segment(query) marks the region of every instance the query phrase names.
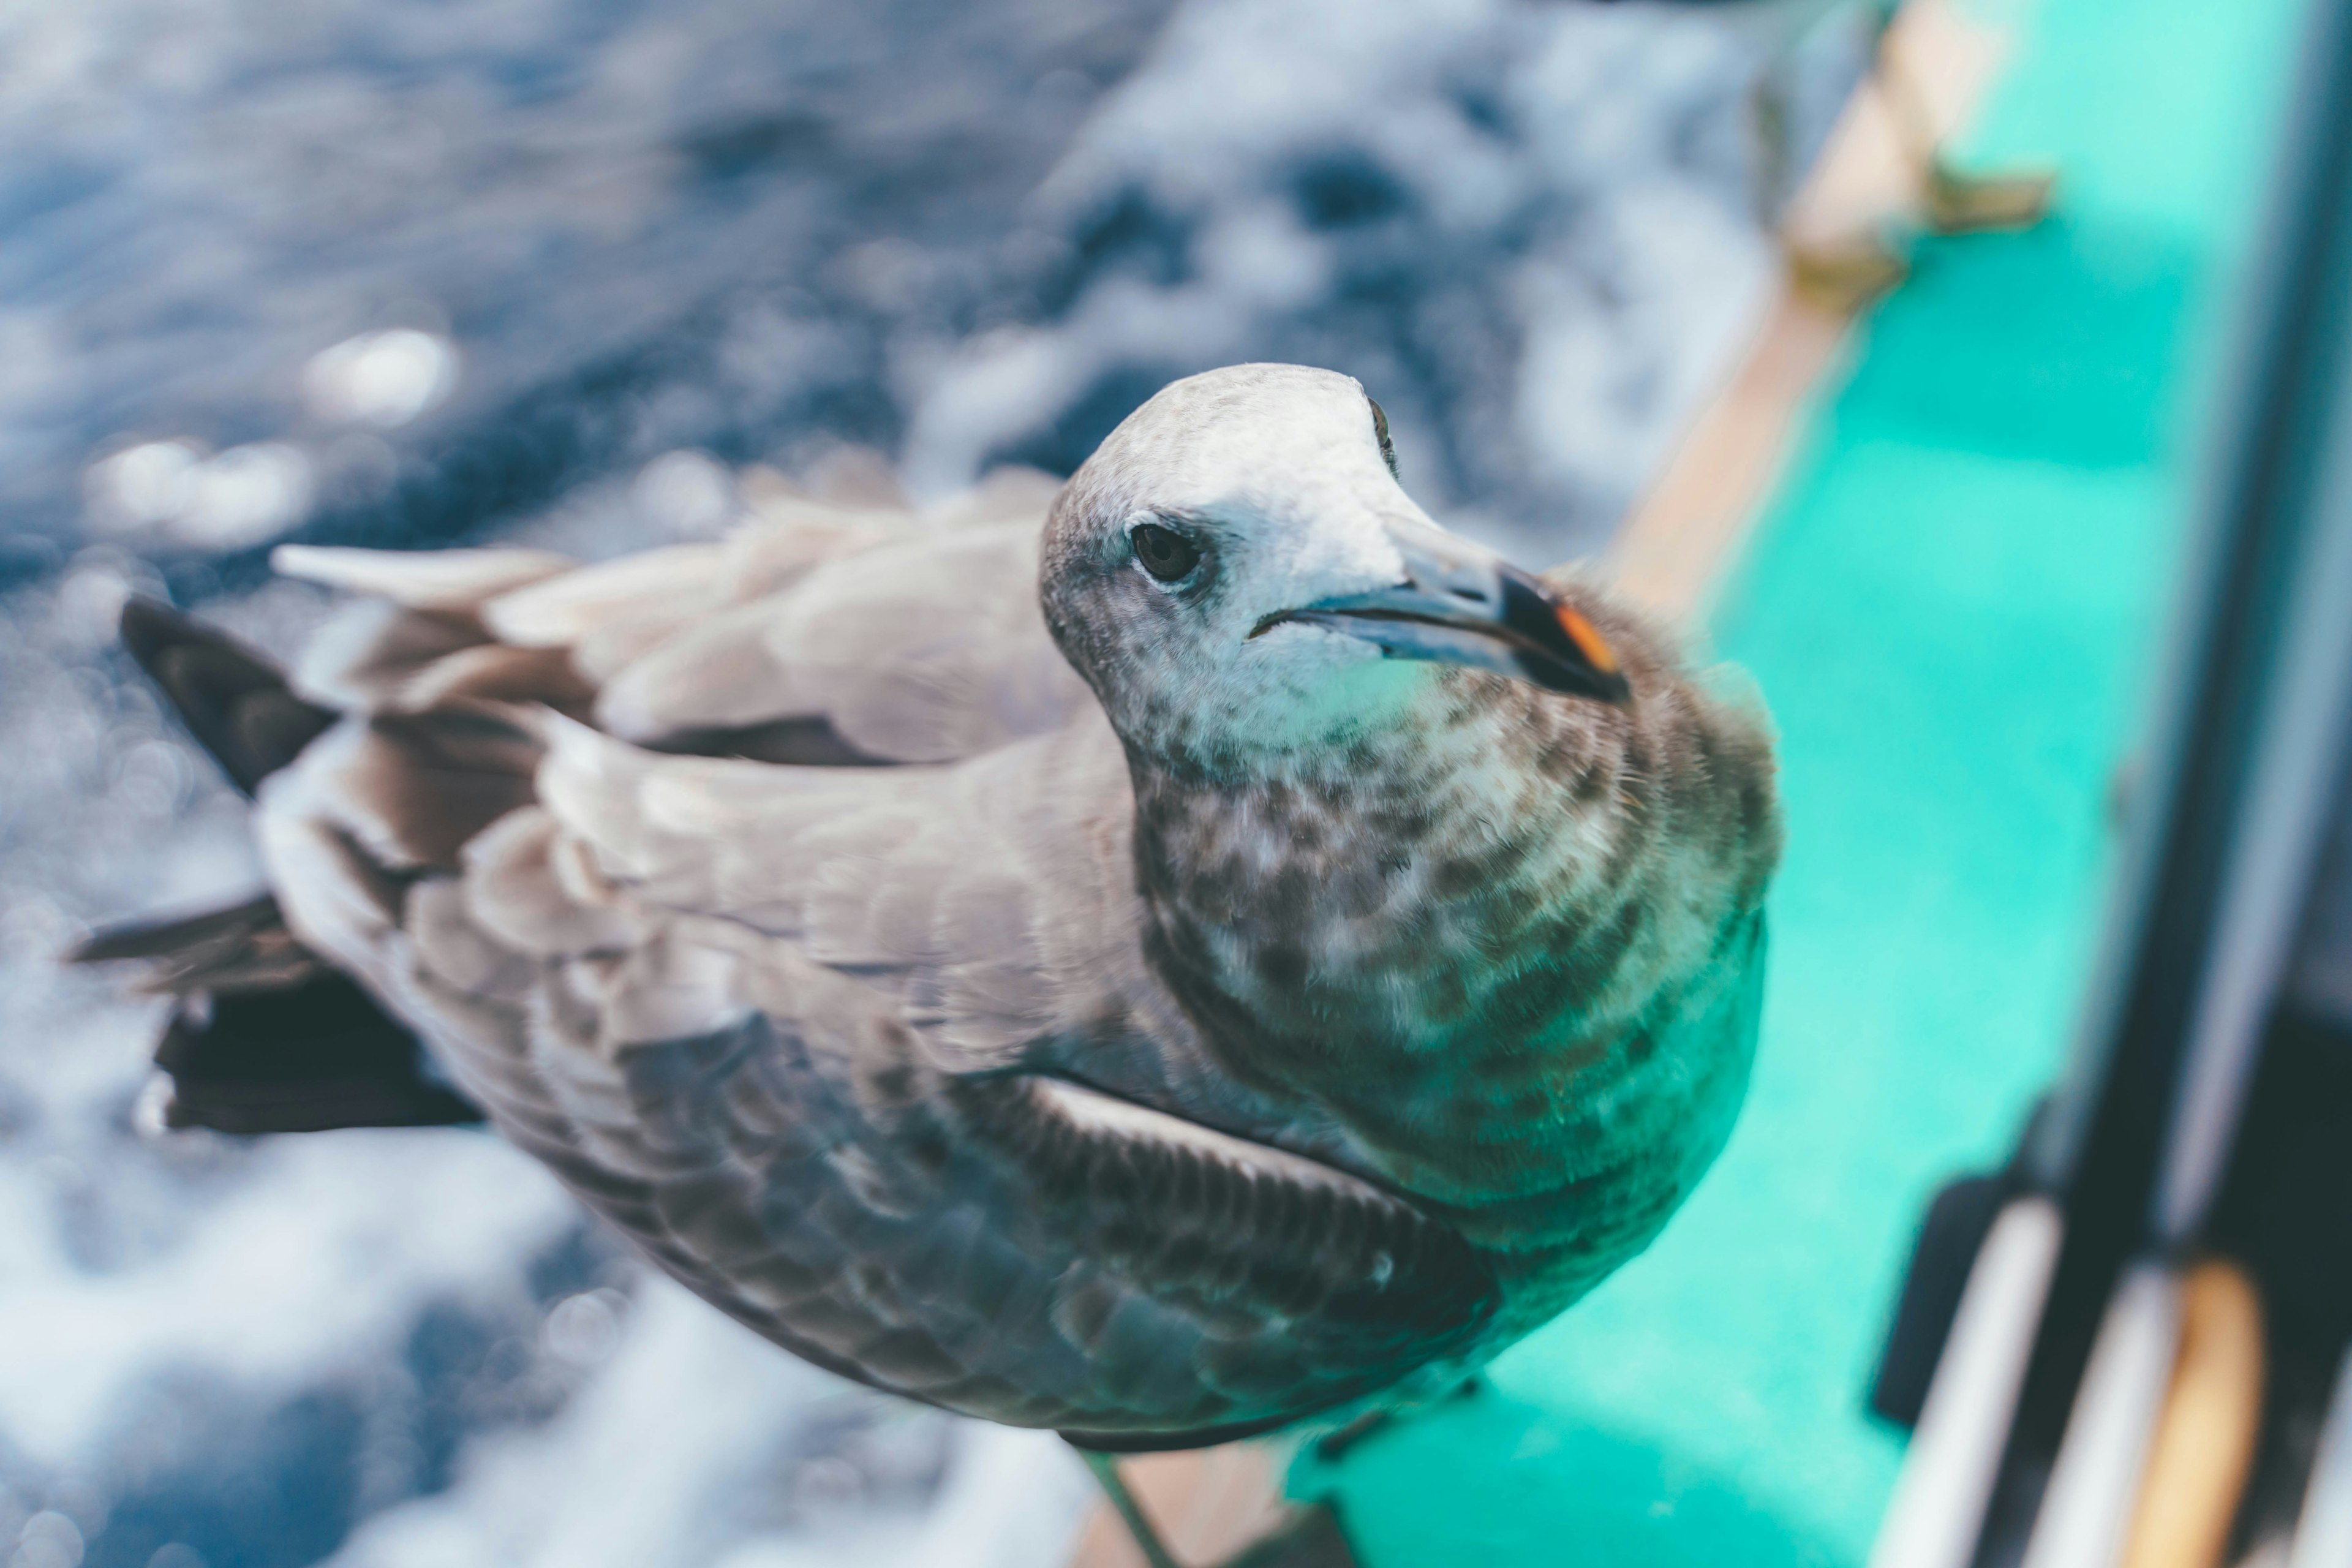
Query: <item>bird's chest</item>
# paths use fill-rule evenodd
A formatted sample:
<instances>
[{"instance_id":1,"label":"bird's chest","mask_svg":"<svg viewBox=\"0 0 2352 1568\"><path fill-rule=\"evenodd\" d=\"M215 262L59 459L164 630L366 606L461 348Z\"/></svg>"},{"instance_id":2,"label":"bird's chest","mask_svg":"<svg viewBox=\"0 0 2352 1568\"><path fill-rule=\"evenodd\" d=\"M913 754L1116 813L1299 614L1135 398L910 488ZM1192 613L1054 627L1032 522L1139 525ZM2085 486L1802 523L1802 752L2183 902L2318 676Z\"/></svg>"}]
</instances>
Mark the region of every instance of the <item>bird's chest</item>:
<instances>
[{"instance_id":1,"label":"bird's chest","mask_svg":"<svg viewBox=\"0 0 2352 1568\"><path fill-rule=\"evenodd\" d=\"M1310 1106L1342 1128L1365 1173L1434 1205L1477 1244L1512 1260L1508 1294L1554 1310L1652 1235L1719 1146L1738 1101L1754 1037L1755 922L1727 919L1727 892L1704 856L1679 850L1666 814L1639 770L1532 767L1412 753L1372 758L1315 780L1224 791L1162 787L1138 774L1135 856L1147 955L1223 1073L1277 1100Z\"/></svg>"},{"instance_id":2,"label":"bird's chest","mask_svg":"<svg viewBox=\"0 0 2352 1568\"><path fill-rule=\"evenodd\" d=\"M1215 1033L1239 1069L1331 1089L1438 1092L1440 1058L1458 1068L1491 1054L1499 1060L1532 1037L1554 1032L1575 1015L1590 968L1574 963L1590 924L1560 823L1516 816L1438 782L1403 788L1341 779L1265 786L1212 802L1192 795L1146 804L1139 814L1139 861L1159 966L1187 1006Z\"/></svg>"}]
</instances>

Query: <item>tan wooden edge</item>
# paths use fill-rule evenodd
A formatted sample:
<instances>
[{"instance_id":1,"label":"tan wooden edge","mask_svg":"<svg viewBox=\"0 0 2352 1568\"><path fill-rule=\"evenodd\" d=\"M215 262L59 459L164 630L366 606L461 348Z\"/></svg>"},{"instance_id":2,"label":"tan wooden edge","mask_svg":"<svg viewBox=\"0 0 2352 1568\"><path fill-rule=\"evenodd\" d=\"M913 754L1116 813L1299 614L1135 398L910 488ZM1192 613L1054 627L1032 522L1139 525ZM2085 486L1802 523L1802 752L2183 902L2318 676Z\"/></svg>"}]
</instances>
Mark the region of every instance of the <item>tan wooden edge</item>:
<instances>
[{"instance_id":1,"label":"tan wooden edge","mask_svg":"<svg viewBox=\"0 0 2352 1568\"><path fill-rule=\"evenodd\" d=\"M2200 1264L2186 1276L2181 1290L2181 1331L2171 1383L2150 1445L2121 1568L2221 1568L2253 1459L2262 1423L2265 1352L2262 1301L2250 1278L2236 1264L2217 1258Z\"/></svg>"},{"instance_id":2,"label":"tan wooden edge","mask_svg":"<svg viewBox=\"0 0 2352 1568\"><path fill-rule=\"evenodd\" d=\"M1607 559L1622 589L1685 623L1700 617L1731 564L1778 473L1810 395L1830 370L1865 298L1838 300L1786 276L1743 356L1713 397L1702 405L1664 470L1621 525ZM1790 205L1782 232L1786 248L1823 255L1857 249L1917 210L1919 172L1885 94L1874 79L1851 99L1808 180ZM1901 12L1886 39L1887 69L1899 76L1927 132L1938 141L1962 125L1998 70L2004 50L2000 36L1961 16L1947 0L1917 0Z\"/></svg>"}]
</instances>

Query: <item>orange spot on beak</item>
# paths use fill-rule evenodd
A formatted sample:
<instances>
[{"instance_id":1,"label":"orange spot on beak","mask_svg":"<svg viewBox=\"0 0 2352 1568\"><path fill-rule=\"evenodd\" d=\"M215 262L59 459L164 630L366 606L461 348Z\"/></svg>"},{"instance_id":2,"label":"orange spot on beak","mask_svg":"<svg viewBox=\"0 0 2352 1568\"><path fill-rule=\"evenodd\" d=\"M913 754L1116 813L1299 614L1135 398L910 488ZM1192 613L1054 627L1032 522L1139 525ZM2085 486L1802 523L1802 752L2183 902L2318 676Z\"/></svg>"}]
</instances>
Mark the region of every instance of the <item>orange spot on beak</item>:
<instances>
[{"instance_id":1,"label":"orange spot on beak","mask_svg":"<svg viewBox=\"0 0 2352 1568\"><path fill-rule=\"evenodd\" d=\"M1608 643L1581 614L1566 605L1557 605L1555 614L1561 629L1577 647L1595 670L1603 675L1616 675L1620 667Z\"/></svg>"}]
</instances>

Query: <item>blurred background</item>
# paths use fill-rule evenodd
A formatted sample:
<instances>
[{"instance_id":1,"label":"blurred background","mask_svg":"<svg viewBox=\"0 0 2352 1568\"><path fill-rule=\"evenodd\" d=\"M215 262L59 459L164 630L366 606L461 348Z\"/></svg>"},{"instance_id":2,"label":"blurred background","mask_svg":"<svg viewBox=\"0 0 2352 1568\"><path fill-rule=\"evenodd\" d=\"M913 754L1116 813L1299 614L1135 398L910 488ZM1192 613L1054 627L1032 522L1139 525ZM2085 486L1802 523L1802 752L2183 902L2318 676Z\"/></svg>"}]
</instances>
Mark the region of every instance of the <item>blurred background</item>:
<instances>
[{"instance_id":1,"label":"blurred background","mask_svg":"<svg viewBox=\"0 0 2352 1568\"><path fill-rule=\"evenodd\" d=\"M1370 1566L1553 1563L1570 1539L1602 1563L1861 1564L1902 1459L1901 1424L1864 1410L1919 1215L1946 1176L2000 1168L2074 1028L2162 603L2172 586L2223 301L2250 248L2300 7L2284 0L1967 0L2009 51L1966 149L1979 167L2054 167L2058 208L2030 233L1917 240L1906 285L1863 323L1799 297L1769 216L1842 136L1882 7L1800 0L1713 5L1486 0L18 0L0 14L0 1553L5 1568L1037 1567L1066 1562L1094 1494L1060 1445L869 1395L772 1351L632 1261L525 1158L469 1130L373 1131L249 1141L139 1131L161 1010L56 957L99 923L240 898L259 883L241 802L184 739L113 643L125 595L158 594L285 657L328 610L318 590L268 578L267 550L284 540L408 548L511 538L592 558L721 531L786 483L842 499L942 500L1003 464L1066 474L1128 411L1175 375L1262 358L1350 373L1386 406L1408 488L1439 519L1538 565L1615 549L1627 572L1683 568L1672 602L1757 677L1782 727L1792 848L1775 898L1775 969L1752 1101L1719 1169L1654 1249L1496 1369L1489 1392L1290 1479L1339 1496Z\"/></svg>"}]
</instances>

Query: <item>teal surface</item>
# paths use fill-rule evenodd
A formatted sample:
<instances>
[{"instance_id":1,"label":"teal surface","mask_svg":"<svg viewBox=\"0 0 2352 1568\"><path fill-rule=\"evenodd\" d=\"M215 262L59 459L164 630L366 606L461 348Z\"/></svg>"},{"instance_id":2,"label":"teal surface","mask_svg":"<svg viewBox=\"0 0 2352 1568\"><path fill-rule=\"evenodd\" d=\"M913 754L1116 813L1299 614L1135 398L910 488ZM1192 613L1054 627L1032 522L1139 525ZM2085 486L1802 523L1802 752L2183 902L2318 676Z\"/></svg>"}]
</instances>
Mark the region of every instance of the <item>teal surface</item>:
<instances>
[{"instance_id":1,"label":"teal surface","mask_svg":"<svg viewBox=\"0 0 2352 1568\"><path fill-rule=\"evenodd\" d=\"M2047 161L2063 170L2060 214L2033 233L1927 243L1912 282L1883 306L1818 408L1713 623L1720 650L1754 672L1782 730L1790 851L1773 897L1774 955L1762 1046L1748 1110L1720 1164L1661 1240L1580 1307L1497 1363L1482 1396L1398 1425L1330 1468L1301 1460L1293 1489L1336 1495L1370 1568L1579 1563L1859 1564L1901 1457L1898 1440L1861 1413L1867 1377L1918 1215L1940 1179L2000 1160L2024 1112L2062 1059L2102 893L2107 785L2137 723L2152 632L2168 599L2199 409L2229 288L2253 222L2298 10L2285 0L2047 0L2011 18L2021 49L1968 145L1973 162Z\"/></svg>"}]
</instances>

